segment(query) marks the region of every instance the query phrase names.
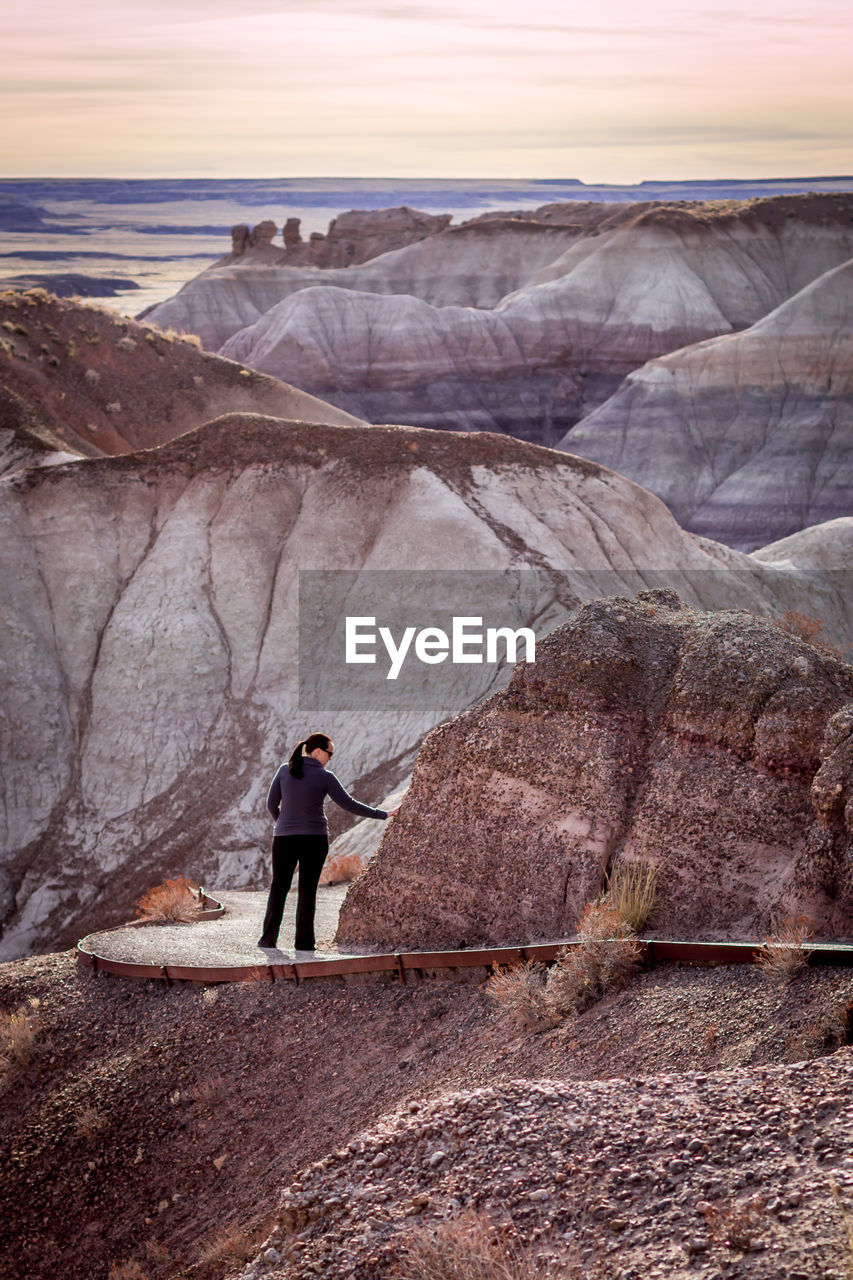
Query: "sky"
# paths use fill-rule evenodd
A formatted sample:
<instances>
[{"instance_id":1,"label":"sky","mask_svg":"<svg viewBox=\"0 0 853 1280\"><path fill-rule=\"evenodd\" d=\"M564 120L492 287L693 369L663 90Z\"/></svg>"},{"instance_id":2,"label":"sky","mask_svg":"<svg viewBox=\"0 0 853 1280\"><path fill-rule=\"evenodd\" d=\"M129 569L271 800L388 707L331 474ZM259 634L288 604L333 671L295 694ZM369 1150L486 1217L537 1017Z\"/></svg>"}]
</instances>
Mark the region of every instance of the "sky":
<instances>
[{"instance_id":1,"label":"sky","mask_svg":"<svg viewBox=\"0 0 853 1280\"><path fill-rule=\"evenodd\" d=\"M852 173L853 77L850 73L853 6L843 0L744 0L741 6L659 0L584 0L408 0L400 4L348 0L0 0L5 51L0 176L233 177L339 176L573 178L595 183L669 179L837 175Z\"/></svg>"}]
</instances>

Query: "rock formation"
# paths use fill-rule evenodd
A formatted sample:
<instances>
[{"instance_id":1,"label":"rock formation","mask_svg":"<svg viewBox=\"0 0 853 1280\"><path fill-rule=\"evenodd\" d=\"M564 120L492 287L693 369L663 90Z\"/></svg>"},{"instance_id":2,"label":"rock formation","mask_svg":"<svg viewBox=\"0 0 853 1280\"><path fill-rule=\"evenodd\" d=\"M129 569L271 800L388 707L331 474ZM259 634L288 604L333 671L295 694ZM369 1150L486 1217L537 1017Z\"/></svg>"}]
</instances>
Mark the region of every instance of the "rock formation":
<instances>
[{"instance_id":1,"label":"rock formation","mask_svg":"<svg viewBox=\"0 0 853 1280\"><path fill-rule=\"evenodd\" d=\"M282 233L283 249L273 243L279 229L272 220L266 220L250 229L245 223L232 227L232 252L218 262L217 267L253 265L326 268L345 268L361 264L381 255L421 241L445 229L451 221L451 215L431 215L404 206L397 208L367 211L349 211L331 220L327 233L312 232L307 242L302 239L299 218L287 217Z\"/></svg>"},{"instance_id":2,"label":"rock formation","mask_svg":"<svg viewBox=\"0 0 853 1280\"><path fill-rule=\"evenodd\" d=\"M697 604L818 613L842 644L852 638L851 595L825 591L807 574L774 568L682 532L660 500L598 465L494 435L285 423L266 417L231 415L153 450L22 471L0 483L0 667L4 692L0 723L3 869L0 902L3 959L125 918L136 896L169 875L188 874L226 887L263 879L268 858L264 790L297 731L322 725L337 738L336 766L363 799L377 803L411 769L411 753L429 727L495 688L492 668L452 668L445 706L427 698L404 705L392 685L377 705L335 704L323 715L300 708L298 599L300 570L402 571L414 611L424 570L532 570L533 590L518 605L542 636L584 598L644 587L665 578ZM327 629L307 668L319 678L340 658Z\"/></svg>"},{"instance_id":3,"label":"rock formation","mask_svg":"<svg viewBox=\"0 0 853 1280\"><path fill-rule=\"evenodd\" d=\"M307 272L273 268L225 267L206 272L150 314L157 322L198 333L205 345L290 381L370 421L405 421L425 426L500 430L549 445L611 394L629 371L671 350L751 326L819 276L853 256L852 196L820 195L751 201L741 204L651 206L589 226L532 219L488 219L432 236L426 241L346 272Z\"/></svg>"},{"instance_id":4,"label":"rock formation","mask_svg":"<svg viewBox=\"0 0 853 1280\"><path fill-rule=\"evenodd\" d=\"M779 229L747 215L704 220L684 210L654 209L609 231L576 237L569 248L491 310L434 306L412 296L381 296L328 282L324 288L308 287L277 304L223 345L222 353L300 386L372 421L405 420L417 425L500 430L546 444L557 443L561 425L576 422L630 371L654 356L753 323L812 279L809 269L834 267L853 252L853 225L839 220L827 227L785 219Z\"/></svg>"},{"instance_id":5,"label":"rock formation","mask_svg":"<svg viewBox=\"0 0 853 1280\"><path fill-rule=\"evenodd\" d=\"M420 752L407 798L368 870L350 888L341 913L338 939L347 945L411 948L550 940L570 935L585 903L601 894L606 873L620 864L642 862L658 867L654 932L682 938L762 938L786 916L808 915L822 936L853 937L853 667L746 612L697 613L666 590L594 601L543 642L535 663L518 666L508 689L430 733Z\"/></svg>"},{"instance_id":6,"label":"rock formation","mask_svg":"<svg viewBox=\"0 0 853 1280\"><path fill-rule=\"evenodd\" d=\"M192 279L177 295L143 314L156 324L198 334L206 350L219 350L232 335L255 322L272 307L304 289L326 286L385 296L395 294L416 297L434 306L495 307L504 296L522 287L578 239L580 227L542 224L522 219L492 219L448 229L359 266L344 269L278 268L254 264L249 255L238 269L227 259Z\"/></svg>"},{"instance_id":7,"label":"rock formation","mask_svg":"<svg viewBox=\"0 0 853 1280\"><path fill-rule=\"evenodd\" d=\"M38 289L24 293L7 292L0 295L0 384L18 405L13 414L8 397L1 422L12 414L19 426L37 434L49 447L84 455L118 454L159 445L225 412L248 411L301 420L347 424L359 421L339 409L275 380L199 350L193 343L105 311L57 299Z\"/></svg>"},{"instance_id":8,"label":"rock formation","mask_svg":"<svg viewBox=\"0 0 853 1280\"><path fill-rule=\"evenodd\" d=\"M853 259L821 276L745 332L697 344L652 361L630 375L612 398L567 433L560 446L614 468L663 497L683 527L745 550L850 513L853 496Z\"/></svg>"}]
</instances>

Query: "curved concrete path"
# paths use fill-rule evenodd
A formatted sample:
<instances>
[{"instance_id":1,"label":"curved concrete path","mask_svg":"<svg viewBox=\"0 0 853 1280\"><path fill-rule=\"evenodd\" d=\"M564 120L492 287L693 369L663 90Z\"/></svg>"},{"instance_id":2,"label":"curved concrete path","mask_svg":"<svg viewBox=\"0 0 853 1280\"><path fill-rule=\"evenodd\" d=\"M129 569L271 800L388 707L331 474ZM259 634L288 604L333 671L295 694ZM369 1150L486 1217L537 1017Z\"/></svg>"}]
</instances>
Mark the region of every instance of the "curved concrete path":
<instances>
[{"instance_id":1,"label":"curved concrete path","mask_svg":"<svg viewBox=\"0 0 853 1280\"><path fill-rule=\"evenodd\" d=\"M318 889L315 922L317 949L315 953L296 951L292 947L295 925L296 893L289 894L279 937L281 949L267 950L257 948L267 901L267 892L231 891L208 891L210 896L225 907L224 914L190 923L143 924L135 922L109 930L90 934L79 942L81 948L107 960L163 966L210 968L243 968L247 966L279 965L299 960L321 960L342 955L332 941L336 932L340 907L348 886L322 886Z\"/></svg>"}]
</instances>

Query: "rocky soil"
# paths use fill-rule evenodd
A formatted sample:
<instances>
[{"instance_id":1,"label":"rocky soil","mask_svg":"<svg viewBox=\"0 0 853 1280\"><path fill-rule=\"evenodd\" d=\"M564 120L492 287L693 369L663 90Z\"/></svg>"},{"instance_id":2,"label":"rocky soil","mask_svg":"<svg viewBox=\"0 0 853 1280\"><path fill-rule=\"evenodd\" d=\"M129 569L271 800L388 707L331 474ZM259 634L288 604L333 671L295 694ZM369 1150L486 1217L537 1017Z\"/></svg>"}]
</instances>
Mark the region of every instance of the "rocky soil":
<instances>
[{"instance_id":1,"label":"rocky soil","mask_svg":"<svg viewBox=\"0 0 853 1280\"><path fill-rule=\"evenodd\" d=\"M692 969L667 967L640 976L572 1021L544 1031L524 1030L493 1005L480 981L346 984L331 979L300 986L247 984L206 989L78 975L72 952L0 965L0 1008L35 1019L33 1056L4 1080L0 1097L0 1140L4 1154L0 1238L7 1280L103 1280L121 1263L136 1280L215 1280L240 1270L234 1250L263 1255L251 1274L338 1279L387 1275L410 1232L477 1208L499 1223L511 1217L522 1245L559 1260L558 1275L846 1278L853 1156L847 1039L853 980L845 970L808 969L779 989L753 968ZM726 1227L739 1223L749 1240L725 1244Z\"/></svg>"},{"instance_id":2,"label":"rocky soil","mask_svg":"<svg viewBox=\"0 0 853 1280\"><path fill-rule=\"evenodd\" d=\"M39 446L68 451L75 456L114 455L154 447L227 412L253 412L314 422L351 424L359 420L294 388L201 350L198 343L121 317L112 312L54 297L41 289L0 292L0 468L7 471L47 459L34 456Z\"/></svg>"}]
</instances>

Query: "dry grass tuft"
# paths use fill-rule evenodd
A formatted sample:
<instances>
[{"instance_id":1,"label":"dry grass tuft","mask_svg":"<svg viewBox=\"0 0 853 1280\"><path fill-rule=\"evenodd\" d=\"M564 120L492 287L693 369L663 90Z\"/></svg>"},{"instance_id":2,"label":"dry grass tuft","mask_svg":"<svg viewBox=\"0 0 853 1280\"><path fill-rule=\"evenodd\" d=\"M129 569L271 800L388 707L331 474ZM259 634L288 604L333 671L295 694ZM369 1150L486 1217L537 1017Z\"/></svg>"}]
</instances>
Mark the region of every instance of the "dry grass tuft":
<instances>
[{"instance_id":1,"label":"dry grass tuft","mask_svg":"<svg viewBox=\"0 0 853 1280\"><path fill-rule=\"evenodd\" d=\"M90 1145L94 1145L98 1137L107 1127L107 1120L90 1106L78 1112L75 1120L74 1129L76 1134L84 1139Z\"/></svg>"},{"instance_id":2,"label":"dry grass tuft","mask_svg":"<svg viewBox=\"0 0 853 1280\"><path fill-rule=\"evenodd\" d=\"M217 1236L205 1246L199 1257L199 1262L209 1266L213 1265L225 1267L229 1269L242 1266L254 1256L260 1243L255 1234L233 1226Z\"/></svg>"},{"instance_id":3,"label":"dry grass tuft","mask_svg":"<svg viewBox=\"0 0 853 1280\"><path fill-rule=\"evenodd\" d=\"M487 984L486 991L502 1012L524 1027L552 1026L564 1018L581 1012L586 1006L622 984L635 969L640 949L638 942L613 906L602 901L586 905L578 926L579 943L561 948L550 971L534 961L506 968L498 968Z\"/></svg>"},{"instance_id":4,"label":"dry grass tuft","mask_svg":"<svg viewBox=\"0 0 853 1280\"><path fill-rule=\"evenodd\" d=\"M606 904L616 911L621 922L633 932L638 933L644 929L652 914L656 895L658 866L639 861L631 863L619 863L609 875L605 897Z\"/></svg>"},{"instance_id":5,"label":"dry grass tuft","mask_svg":"<svg viewBox=\"0 0 853 1280\"><path fill-rule=\"evenodd\" d=\"M524 1028L552 1025L557 1019L546 992L546 969L544 965L534 962L527 962L512 966L497 966L486 984L486 993L502 1013Z\"/></svg>"},{"instance_id":6,"label":"dry grass tuft","mask_svg":"<svg viewBox=\"0 0 853 1280\"><path fill-rule=\"evenodd\" d=\"M339 854L326 861L320 879L320 884L331 885L352 882L364 869L364 865L360 857L355 854Z\"/></svg>"},{"instance_id":7,"label":"dry grass tuft","mask_svg":"<svg viewBox=\"0 0 853 1280\"><path fill-rule=\"evenodd\" d=\"M756 963L766 978L779 985L786 985L801 970L807 965L810 952L805 945L812 933L812 923L805 915L795 919L789 918L781 922L773 936L766 938L761 948L755 952Z\"/></svg>"},{"instance_id":8,"label":"dry grass tuft","mask_svg":"<svg viewBox=\"0 0 853 1280\"><path fill-rule=\"evenodd\" d=\"M590 1003L622 984L635 969L639 953L638 943L613 907L603 902L587 903L578 926L580 944L562 948L547 978L546 993L557 1014L564 1016L578 1013Z\"/></svg>"},{"instance_id":9,"label":"dry grass tuft","mask_svg":"<svg viewBox=\"0 0 853 1280\"><path fill-rule=\"evenodd\" d=\"M17 1012L0 1014L0 1079L11 1078L31 1062L38 1052L38 1039L39 1029L37 1016L28 1012L23 1005Z\"/></svg>"},{"instance_id":10,"label":"dry grass tuft","mask_svg":"<svg viewBox=\"0 0 853 1280\"><path fill-rule=\"evenodd\" d=\"M149 922L192 922L202 908L202 896L200 888L191 884L184 876L166 881L145 893L136 903L137 915L142 919Z\"/></svg>"},{"instance_id":11,"label":"dry grass tuft","mask_svg":"<svg viewBox=\"0 0 853 1280\"><path fill-rule=\"evenodd\" d=\"M111 1264L108 1273L108 1280L149 1280L149 1274L137 1260L130 1259L125 1261Z\"/></svg>"},{"instance_id":12,"label":"dry grass tuft","mask_svg":"<svg viewBox=\"0 0 853 1280\"><path fill-rule=\"evenodd\" d=\"M512 1228L495 1228L483 1213L467 1212L434 1228L413 1227L404 1236L399 1247L403 1255L390 1274L409 1280L542 1280L546 1273L544 1268L518 1240Z\"/></svg>"},{"instance_id":13,"label":"dry grass tuft","mask_svg":"<svg viewBox=\"0 0 853 1280\"><path fill-rule=\"evenodd\" d=\"M775 625L787 633L797 637L817 648L830 653L838 657L843 657L843 649L829 639L825 632L822 619L817 619L795 610L787 610L781 618L773 620Z\"/></svg>"}]
</instances>

